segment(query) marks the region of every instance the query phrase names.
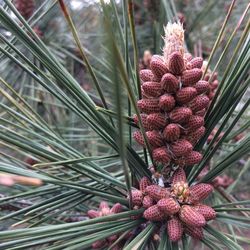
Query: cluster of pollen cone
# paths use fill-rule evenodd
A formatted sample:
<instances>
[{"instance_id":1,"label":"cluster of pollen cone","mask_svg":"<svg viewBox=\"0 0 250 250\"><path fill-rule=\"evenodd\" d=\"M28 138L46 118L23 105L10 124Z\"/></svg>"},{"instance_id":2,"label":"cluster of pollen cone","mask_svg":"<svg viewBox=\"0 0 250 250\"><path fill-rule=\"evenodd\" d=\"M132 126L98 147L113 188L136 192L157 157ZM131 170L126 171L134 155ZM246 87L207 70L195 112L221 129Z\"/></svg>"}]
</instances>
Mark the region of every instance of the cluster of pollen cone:
<instances>
[{"instance_id":1,"label":"cluster of pollen cone","mask_svg":"<svg viewBox=\"0 0 250 250\"><path fill-rule=\"evenodd\" d=\"M156 184L152 184L150 180L147 177L143 177L140 182L140 188L132 190L131 197L134 209L138 209L142 207L146 209L143 214L143 216L146 220L151 221L164 223L164 226L170 240L175 242L181 239L183 233L185 233L196 239L203 239L203 228L208 221L213 219L217 216L215 210L209 206L201 203L205 199L206 199L213 190L213 186L205 183L200 183L189 187L186 178L185 171L180 167L172 176L171 185L169 188L162 187Z\"/></svg>"},{"instance_id":2,"label":"cluster of pollen cone","mask_svg":"<svg viewBox=\"0 0 250 250\"><path fill-rule=\"evenodd\" d=\"M146 136L152 150L152 156L155 165L159 164L165 166L172 164L183 167L186 166L191 166L200 162L203 156L198 152L193 150L194 146L205 133L204 120L204 116L209 105L211 93L211 84L205 80L201 80L203 73L203 59L199 57L192 58L190 54L184 52L184 33L181 24L167 24L166 31L165 44L163 56L153 55L150 62L150 69L144 69L140 71L142 99L138 101L137 105L141 113L140 116L143 126L146 132ZM133 135L134 139L141 145L145 147L145 142L141 130L136 130ZM135 114L134 119L135 123L139 125L139 119Z\"/></svg>"},{"instance_id":3,"label":"cluster of pollen cone","mask_svg":"<svg viewBox=\"0 0 250 250\"><path fill-rule=\"evenodd\" d=\"M145 177L141 179L139 189L132 190L131 199L134 209L145 208L143 216L146 220L165 223L167 233L171 241L178 241L182 236L185 233L197 239L202 239L203 235L203 228L209 220L215 219L216 213L211 207L201 203L213 190L213 186L209 184L201 183L189 187L183 167L192 166L199 163L202 159L202 153L193 150L195 145L205 133L204 120L205 115L218 83L216 74L208 83L210 75L205 75L206 79L202 80L202 76L206 66L201 57L192 57L189 53L185 53L184 44L184 32L182 27L179 23L169 24L165 27L165 45L163 51L163 56L153 55L150 61L150 68L140 70L142 99L138 101L137 105L141 113L140 116L148 142L152 151L153 164L159 170L160 165L163 172L164 167L175 166L172 170L176 169L170 178L170 184L166 187L155 184ZM138 130L133 133L134 139L145 148L145 143L142 131ZM135 115L134 120L139 126L139 119Z\"/></svg>"}]
</instances>

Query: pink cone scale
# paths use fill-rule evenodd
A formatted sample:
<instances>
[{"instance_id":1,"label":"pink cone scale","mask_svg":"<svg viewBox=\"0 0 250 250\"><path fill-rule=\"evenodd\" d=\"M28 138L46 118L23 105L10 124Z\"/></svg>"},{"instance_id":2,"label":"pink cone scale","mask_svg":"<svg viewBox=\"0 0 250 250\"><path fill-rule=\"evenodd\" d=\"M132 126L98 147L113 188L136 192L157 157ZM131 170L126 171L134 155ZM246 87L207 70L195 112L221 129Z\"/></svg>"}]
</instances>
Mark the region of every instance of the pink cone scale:
<instances>
[{"instance_id":1,"label":"pink cone scale","mask_svg":"<svg viewBox=\"0 0 250 250\"><path fill-rule=\"evenodd\" d=\"M174 218L170 219L167 223L167 232L170 240L174 242L176 242L180 240L182 236L183 232L183 226L181 222L178 218Z\"/></svg>"}]
</instances>

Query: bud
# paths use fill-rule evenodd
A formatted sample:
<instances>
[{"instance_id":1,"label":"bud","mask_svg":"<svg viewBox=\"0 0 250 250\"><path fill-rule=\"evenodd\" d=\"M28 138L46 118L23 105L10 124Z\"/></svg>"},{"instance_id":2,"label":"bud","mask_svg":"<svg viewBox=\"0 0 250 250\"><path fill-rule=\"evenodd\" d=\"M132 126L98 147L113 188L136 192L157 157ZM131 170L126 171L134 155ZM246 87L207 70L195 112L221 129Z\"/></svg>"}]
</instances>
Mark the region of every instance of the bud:
<instances>
[{"instance_id":1,"label":"bud","mask_svg":"<svg viewBox=\"0 0 250 250\"><path fill-rule=\"evenodd\" d=\"M146 195L145 197L144 195L143 202L143 206L144 208L148 208L152 206L153 206L154 202L152 198L148 195Z\"/></svg>"},{"instance_id":2,"label":"bud","mask_svg":"<svg viewBox=\"0 0 250 250\"><path fill-rule=\"evenodd\" d=\"M98 211L94 210L90 210L86 212L88 213L87 214L90 219L99 217L100 215L100 213Z\"/></svg>"},{"instance_id":3,"label":"bud","mask_svg":"<svg viewBox=\"0 0 250 250\"><path fill-rule=\"evenodd\" d=\"M110 211L111 213L115 214L116 213L120 213L122 210L122 205L119 203L115 203L117 204L114 204Z\"/></svg>"},{"instance_id":4,"label":"bud","mask_svg":"<svg viewBox=\"0 0 250 250\"><path fill-rule=\"evenodd\" d=\"M141 191L136 189L137 190L131 190L132 204L134 205L141 206L142 204L143 199L143 195Z\"/></svg>"},{"instance_id":5,"label":"bud","mask_svg":"<svg viewBox=\"0 0 250 250\"><path fill-rule=\"evenodd\" d=\"M157 201L161 199L169 197L169 191L165 188L161 187L157 185L151 185L146 188L146 192L153 200Z\"/></svg>"},{"instance_id":6,"label":"bud","mask_svg":"<svg viewBox=\"0 0 250 250\"><path fill-rule=\"evenodd\" d=\"M167 223L167 230L169 238L171 241L176 242L181 239L183 232L183 227L179 219L175 218L170 219Z\"/></svg>"},{"instance_id":7,"label":"bud","mask_svg":"<svg viewBox=\"0 0 250 250\"><path fill-rule=\"evenodd\" d=\"M172 198L164 198L160 200L157 203L157 205L160 211L165 215L171 216L172 215L176 214L180 210L180 206L178 202L177 202Z\"/></svg>"},{"instance_id":8,"label":"bud","mask_svg":"<svg viewBox=\"0 0 250 250\"><path fill-rule=\"evenodd\" d=\"M168 94L163 94L165 95L160 96L159 101L159 107L166 112L168 112L172 110L175 106L175 101L174 97Z\"/></svg>"},{"instance_id":9,"label":"bud","mask_svg":"<svg viewBox=\"0 0 250 250\"><path fill-rule=\"evenodd\" d=\"M153 55L150 63L150 67L153 73L156 78L156 80L161 79L164 74L168 72L167 66L165 64L163 60L160 56L154 55L154 57Z\"/></svg>"},{"instance_id":10,"label":"bud","mask_svg":"<svg viewBox=\"0 0 250 250\"><path fill-rule=\"evenodd\" d=\"M202 159L202 154L196 151L194 151L190 152L187 156L184 157L185 161L185 166L190 166L200 163L200 162Z\"/></svg>"},{"instance_id":11,"label":"bud","mask_svg":"<svg viewBox=\"0 0 250 250\"><path fill-rule=\"evenodd\" d=\"M141 112L150 113L156 113L160 112L159 101L158 99L142 99L137 102L137 105Z\"/></svg>"},{"instance_id":12,"label":"bud","mask_svg":"<svg viewBox=\"0 0 250 250\"><path fill-rule=\"evenodd\" d=\"M152 184L150 180L146 177L145 176L143 177L142 178L139 183L140 189L141 192L144 193L146 189L146 187Z\"/></svg>"},{"instance_id":13,"label":"bud","mask_svg":"<svg viewBox=\"0 0 250 250\"><path fill-rule=\"evenodd\" d=\"M166 74L165 73L161 79L161 83L162 89L166 91L168 93L175 93L179 88L179 80L173 75L169 73Z\"/></svg>"},{"instance_id":14,"label":"bud","mask_svg":"<svg viewBox=\"0 0 250 250\"><path fill-rule=\"evenodd\" d=\"M184 71L181 78L181 81L184 86L189 86L194 84L200 80L202 76L202 70L200 69L195 68L193 69Z\"/></svg>"},{"instance_id":15,"label":"bud","mask_svg":"<svg viewBox=\"0 0 250 250\"><path fill-rule=\"evenodd\" d=\"M176 101L179 103L184 104L192 100L197 94L197 90L195 88L191 87L184 87L177 91L176 96Z\"/></svg>"},{"instance_id":16,"label":"bud","mask_svg":"<svg viewBox=\"0 0 250 250\"><path fill-rule=\"evenodd\" d=\"M205 95L202 95L195 97L188 105L191 109L193 112L196 112L207 108L209 104L209 98Z\"/></svg>"},{"instance_id":17,"label":"bud","mask_svg":"<svg viewBox=\"0 0 250 250\"><path fill-rule=\"evenodd\" d=\"M188 121L185 127L186 128L188 133L193 132L191 131L196 131L196 130L204 125L204 118L200 116L194 115L192 115Z\"/></svg>"},{"instance_id":18,"label":"bud","mask_svg":"<svg viewBox=\"0 0 250 250\"><path fill-rule=\"evenodd\" d=\"M192 114L192 110L186 107L176 107L172 112L171 110L170 116L169 114L170 119L173 123L177 123L181 124L187 122L191 116Z\"/></svg>"},{"instance_id":19,"label":"bud","mask_svg":"<svg viewBox=\"0 0 250 250\"><path fill-rule=\"evenodd\" d=\"M170 71L171 72L175 75L180 75L184 69L184 64L183 55L179 52L174 52L169 56L168 63L168 67Z\"/></svg>"},{"instance_id":20,"label":"bud","mask_svg":"<svg viewBox=\"0 0 250 250\"><path fill-rule=\"evenodd\" d=\"M140 78L142 82L148 82L153 80L154 76L153 72L151 70L147 69L142 69L144 70L140 70Z\"/></svg>"},{"instance_id":21,"label":"bud","mask_svg":"<svg viewBox=\"0 0 250 250\"><path fill-rule=\"evenodd\" d=\"M180 220L185 224L188 226L195 227L201 227L205 226L206 222L204 216L199 213L192 207L187 205L183 205L180 210L179 215Z\"/></svg>"},{"instance_id":22,"label":"bud","mask_svg":"<svg viewBox=\"0 0 250 250\"><path fill-rule=\"evenodd\" d=\"M133 137L136 141L137 143L144 147L145 147L144 139L142 133L138 130L133 133Z\"/></svg>"},{"instance_id":23,"label":"bud","mask_svg":"<svg viewBox=\"0 0 250 250\"><path fill-rule=\"evenodd\" d=\"M153 128L152 129L150 125L147 121L147 119L148 115L146 114L140 114L141 119L142 123L143 126L146 131L148 130L152 130ZM133 119L137 126L139 126L139 120L137 115L134 115Z\"/></svg>"},{"instance_id":24,"label":"bud","mask_svg":"<svg viewBox=\"0 0 250 250\"><path fill-rule=\"evenodd\" d=\"M203 215L207 222L208 221L216 218L216 211L212 208L209 206L203 204L199 204L195 206L194 205L194 209L199 213Z\"/></svg>"},{"instance_id":25,"label":"bud","mask_svg":"<svg viewBox=\"0 0 250 250\"><path fill-rule=\"evenodd\" d=\"M144 211L143 215L146 220L153 221L159 221L163 220L163 215L158 208L157 205L154 205L150 207Z\"/></svg>"},{"instance_id":26,"label":"bud","mask_svg":"<svg viewBox=\"0 0 250 250\"><path fill-rule=\"evenodd\" d=\"M210 88L209 87L209 83L207 81L201 80L197 82L194 86L194 88L196 88L198 94L202 94L208 92Z\"/></svg>"},{"instance_id":27,"label":"bud","mask_svg":"<svg viewBox=\"0 0 250 250\"><path fill-rule=\"evenodd\" d=\"M170 162L171 157L166 147L159 147L161 148L154 149L152 154L153 156L153 160L156 162L164 164L169 164Z\"/></svg>"},{"instance_id":28,"label":"bud","mask_svg":"<svg viewBox=\"0 0 250 250\"><path fill-rule=\"evenodd\" d=\"M174 173L172 177L172 185L174 185L179 182L183 182L186 183L186 175L184 170L182 169L184 168L178 168Z\"/></svg>"},{"instance_id":29,"label":"bud","mask_svg":"<svg viewBox=\"0 0 250 250\"><path fill-rule=\"evenodd\" d=\"M196 115L203 117L204 117L206 113L206 109L202 109L202 110L195 112L195 116Z\"/></svg>"},{"instance_id":30,"label":"bud","mask_svg":"<svg viewBox=\"0 0 250 250\"><path fill-rule=\"evenodd\" d=\"M157 130L161 130L167 123L167 121L165 115L161 113L152 113L147 116L147 123L150 127L152 131L153 129Z\"/></svg>"},{"instance_id":31,"label":"bud","mask_svg":"<svg viewBox=\"0 0 250 250\"><path fill-rule=\"evenodd\" d=\"M150 97L157 97L161 95L162 91L162 85L160 83L156 82L151 82L151 81L149 82L145 82L142 84L142 88L145 94Z\"/></svg>"},{"instance_id":32,"label":"bud","mask_svg":"<svg viewBox=\"0 0 250 250\"><path fill-rule=\"evenodd\" d=\"M203 58L201 57L196 57L194 58L190 61L188 65L190 69L198 68L201 69L203 64Z\"/></svg>"},{"instance_id":33,"label":"bud","mask_svg":"<svg viewBox=\"0 0 250 250\"><path fill-rule=\"evenodd\" d=\"M146 133L148 140L149 144L153 146L151 147L160 147L164 145L163 139L162 138L159 132L155 130L151 131L146 132Z\"/></svg>"},{"instance_id":34,"label":"bud","mask_svg":"<svg viewBox=\"0 0 250 250\"><path fill-rule=\"evenodd\" d=\"M172 142L176 140L180 137L180 127L176 124L170 123L172 124L167 125L163 131L163 135L164 139L168 142Z\"/></svg>"},{"instance_id":35,"label":"bud","mask_svg":"<svg viewBox=\"0 0 250 250\"><path fill-rule=\"evenodd\" d=\"M172 143L171 146L171 150L173 154L177 157L184 156L191 152L193 149L193 148L192 144L188 141L184 139L181 139L177 141Z\"/></svg>"},{"instance_id":36,"label":"bud","mask_svg":"<svg viewBox=\"0 0 250 250\"><path fill-rule=\"evenodd\" d=\"M193 141L191 142L196 142L202 138L202 137L205 133L205 127L201 126L203 127L201 127L195 131L189 134L186 139L189 140Z\"/></svg>"},{"instance_id":37,"label":"bud","mask_svg":"<svg viewBox=\"0 0 250 250\"><path fill-rule=\"evenodd\" d=\"M213 192L213 186L209 184L202 183L195 185L191 187L190 188L190 195L189 199L191 203L197 203L205 199L209 196L209 194Z\"/></svg>"}]
</instances>

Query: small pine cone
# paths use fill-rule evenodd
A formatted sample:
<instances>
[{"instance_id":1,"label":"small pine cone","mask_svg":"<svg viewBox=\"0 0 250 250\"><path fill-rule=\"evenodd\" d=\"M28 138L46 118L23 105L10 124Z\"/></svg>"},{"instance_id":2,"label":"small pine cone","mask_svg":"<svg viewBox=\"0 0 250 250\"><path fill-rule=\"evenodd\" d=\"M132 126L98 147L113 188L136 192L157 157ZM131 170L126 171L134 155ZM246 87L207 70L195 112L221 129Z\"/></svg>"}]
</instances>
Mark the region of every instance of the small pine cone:
<instances>
[{"instance_id":1,"label":"small pine cone","mask_svg":"<svg viewBox=\"0 0 250 250\"><path fill-rule=\"evenodd\" d=\"M150 97L157 97L161 95L162 93L162 87L160 83L156 82L145 82L142 84L142 88L145 94Z\"/></svg>"},{"instance_id":2,"label":"small pine cone","mask_svg":"<svg viewBox=\"0 0 250 250\"><path fill-rule=\"evenodd\" d=\"M143 202L143 206L144 208L148 208L154 205L154 202L152 198L148 195L146 195L145 197L144 195Z\"/></svg>"},{"instance_id":3,"label":"small pine cone","mask_svg":"<svg viewBox=\"0 0 250 250\"><path fill-rule=\"evenodd\" d=\"M122 210L122 205L119 203L115 203L117 204L114 204L110 211L112 213L117 214L115 213L120 213Z\"/></svg>"},{"instance_id":4,"label":"small pine cone","mask_svg":"<svg viewBox=\"0 0 250 250\"><path fill-rule=\"evenodd\" d=\"M202 70L197 68L195 68L193 69L184 71L181 78L181 81L184 86L189 86L194 84L200 80L202 76Z\"/></svg>"},{"instance_id":5,"label":"small pine cone","mask_svg":"<svg viewBox=\"0 0 250 250\"><path fill-rule=\"evenodd\" d=\"M173 75L169 73L165 74L161 79L161 85L163 89L164 90L168 93L175 93L179 88L179 80Z\"/></svg>"},{"instance_id":6,"label":"small pine cone","mask_svg":"<svg viewBox=\"0 0 250 250\"><path fill-rule=\"evenodd\" d=\"M167 122L165 115L161 113L152 113L147 116L147 123L150 127L152 131L153 129L157 130L160 130L164 128L166 126Z\"/></svg>"},{"instance_id":7,"label":"small pine cone","mask_svg":"<svg viewBox=\"0 0 250 250\"><path fill-rule=\"evenodd\" d=\"M194 151L190 152L187 156L184 157L185 161L185 166L190 166L200 163L200 162L202 159L202 154L196 151Z\"/></svg>"},{"instance_id":8,"label":"small pine cone","mask_svg":"<svg viewBox=\"0 0 250 250\"><path fill-rule=\"evenodd\" d=\"M193 99L197 94L197 90L193 87L184 87L177 91L176 96L176 101L181 104L183 104L187 103Z\"/></svg>"},{"instance_id":9,"label":"small pine cone","mask_svg":"<svg viewBox=\"0 0 250 250\"><path fill-rule=\"evenodd\" d=\"M208 92L210 88L209 87L209 83L207 81L201 80L197 82L194 86L194 88L196 88L198 94L202 94Z\"/></svg>"},{"instance_id":10,"label":"small pine cone","mask_svg":"<svg viewBox=\"0 0 250 250\"><path fill-rule=\"evenodd\" d=\"M182 54L179 52L173 52L169 57L168 65L170 72L171 72L175 75L180 75L184 69L184 62Z\"/></svg>"},{"instance_id":11,"label":"small pine cone","mask_svg":"<svg viewBox=\"0 0 250 250\"><path fill-rule=\"evenodd\" d=\"M34 12L35 7L35 3L34 0L14 0L14 4L16 8L19 12L24 18L24 19L28 20L32 15Z\"/></svg>"},{"instance_id":12,"label":"small pine cone","mask_svg":"<svg viewBox=\"0 0 250 250\"><path fill-rule=\"evenodd\" d=\"M204 118L200 116L194 115L192 115L185 126L185 127L187 131L187 133L190 133L196 131L196 130L204 125Z\"/></svg>"},{"instance_id":13,"label":"small pine cone","mask_svg":"<svg viewBox=\"0 0 250 250\"><path fill-rule=\"evenodd\" d=\"M174 218L170 219L167 223L167 230L169 238L171 241L176 242L181 239L183 232L183 228L182 224L178 218Z\"/></svg>"},{"instance_id":14,"label":"small pine cone","mask_svg":"<svg viewBox=\"0 0 250 250\"><path fill-rule=\"evenodd\" d=\"M91 210L87 211L87 213L88 217L92 219L92 218L96 218L100 216L100 215L99 211L94 210Z\"/></svg>"},{"instance_id":15,"label":"small pine cone","mask_svg":"<svg viewBox=\"0 0 250 250\"><path fill-rule=\"evenodd\" d=\"M132 204L137 206L141 206L142 204L143 199L143 195L141 191L136 189L137 190L131 190Z\"/></svg>"},{"instance_id":16,"label":"small pine cone","mask_svg":"<svg viewBox=\"0 0 250 250\"><path fill-rule=\"evenodd\" d=\"M192 144L188 141L184 139L181 139L177 141L172 143L171 146L171 150L173 154L177 157L184 156L191 152L193 149L193 148Z\"/></svg>"},{"instance_id":17,"label":"small pine cone","mask_svg":"<svg viewBox=\"0 0 250 250\"><path fill-rule=\"evenodd\" d=\"M203 215L206 220L207 221L212 220L216 218L216 211L211 207L203 204L199 204L195 206L194 205L194 209L199 213Z\"/></svg>"},{"instance_id":18,"label":"small pine cone","mask_svg":"<svg viewBox=\"0 0 250 250\"><path fill-rule=\"evenodd\" d=\"M202 109L202 110L195 112L195 116L196 115L203 117L204 117L206 113L206 109Z\"/></svg>"},{"instance_id":19,"label":"small pine cone","mask_svg":"<svg viewBox=\"0 0 250 250\"><path fill-rule=\"evenodd\" d=\"M137 105L141 112L148 113L156 113L160 112L159 101L158 99L142 99L137 102Z\"/></svg>"},{"instance_id":20,"label":"small pine cone","mask_svg":"<svg viewBox=\"0 0 250 250\"><path fill-rule=\"evenodd\" d=\"M155 201L157 201L164 198L168 198L170 193L169 192L166 188L161 187L157 185L151 185L146 188L146 193Z\"/></svg>"},{"instance_id":21,"label":"small pine cone","mask_svg":"<svg viewBox=\"0 0 250 250\"><path fill-rule=\"evenodd\" d=\"M168 125L164 128L163 133L163 138L168 142L172 142L178 139L179 139L180 135L180 127L176 124L172 123Z\"/></svg>"},{"instance_id":22,"label":"small pine cone","mask_svg":"<svg viewBox=\"0 0 250 250\"><path fill-rule=\"evenodd\" d=\"M145 147L144 139L142 133L138 130L133 133L133 137L138 144L144 147Z\"/></svg>"},{"instance_id":23,"label":"small pine cone","mask_svg":"<svg viewBox=\"0 0 250 250\"><path fill-rule=\"evenodd\" d=\"M152 184L150 180L146 177L145 176L143 177L142 178L139 183L140 190L143 194L145 191L147 186L151 185Z\"/></svg>"},{"instance_id":24,"label":"small pine cone","mask_svg":"<svg viewBox=\"0 0 250 250\"><path fill-rule=\"evenodd\" d=\"M169 116L171 121L174 123L177 123L182 124L187 122L192 115L192 110L190 108L184 107L176 107L175 109L171 111Z\"/></svg>"},{"instance_id":25,"label":"small pine cone","mask_svg":"<svg viewBox=\"0 0 250 250\"><path fill-rule=\"evenodd\" d=\"M202 95L195 97L188 105L191 109L194 112L196 112L207 108L209 104L210 100L206 95Z\"/></svg>"},{"instance_id":26,"label":"small pine cone","mask_svg":"<svg viewBox=\"0 0 250 250\"><path fill-rule=\"evenodd\" d=\"M202 138L202 137L205 133L205 127L203 126L201 127L195 131L189 134L187 138L187 140L191 140L190 141L195 143Z\"/></svg>"},{"instance_id":27,"label":"small pine cone","mask_svg":"<svg viewBox=\"0 0 250 250\"><path fill-rule=\"evenodd\" d=\"M152 129L148 123L147 120L147 116L149 115L145 114L140 114L141 120L142 120L142 124L145 130L148 131L146 130L150 130ZM139 126L139 120L137 115L134 115L133 118L134 121L137 126Z\"/></svg>"},{"instance_id":28,"label":"small pine cone","mask_svg":"<svg viewBox=\"0 0 250 250\"><path fill-rule=\"evenodd\" d=\"M167 66L165 64L163 60L160 56L154 55L154 57L153 55L150 63L150 67L156 79L161 79L164 74L168 72Z\"/></svg>"},{"instance_id":29,"label":"small pine cone","mask_svg":"<svg viewBox=\"0 0 250 250\"><path fill-rule=\"evenodd\" d=\"M198 239L199 240L203 239L204 235L203 232L203 228L201 227L194 227L186 226L184 232L186 233L190 236L194 238L194 239Z\"/></svg>"},{"instance_id":30,"label":"small pine cone","mask_svg":"<svg viewBox=\"0 0 250 250\"><path fill-rule=\"evenodd\" d=\"M146 220L153 221L159 221L163 220L163 215L158 208L157 205L154 205L150 207L144 211L143 215Z\"/></svg>"},{"instance_id":31,"label":"small pine cone","mask_svg":"<svg viewBox=\"0 0 250 250\"><path fill-rule=\"evenodd\" d=\"M160 147L164 145L163 138L162 138L160 133L158 131L154 130L152 131L147 131L146 133L148 140L149 144L153 147Z\"/></svg>"},{"instance_id":32,"label":"small pine cone","mask_svg":"<svg viewBox=\"0 0 250 250\"><path fill-rule=\"evenodd\" d=\"M213 191L213 186L209 184L203 183L199 183L201 184L197 184L191 187L190 188L190 195L189 199L191 203L198 203L207 198Z\"/></svg>"},{"instance_id":33,"label":"small pine cone","mask_svg":"<svg viewBox=\"0 0 250 250\"><path fill-rule=\"evenodd\" d=\"M201 69L203 64L203 58L201 57L196 57L194 58L189 62L188 67L191 69L197 68Z\"/></svg>"},{"instance_id":34,"label":"small pine cone","mask_svg":"<svg viewBox=\"0 0 250 250\"><path fill-rule=\"evenodd\" d=\"M151 70L147 69L142 69L144 70L140 70L140 78L142 82L148 82L153 80L154 76L153 72Z\"/></svg>"},{"instance_id":35,"label":"small pine cone","mask_svg":"<svg viewBox=\"0 0 250 250\"><path fill-rule=\"evenodd\" d=\"M160 211L165 215L171 216L172 215L176 214L180 210L180 206L178 202L177 202L172 198L164 198L160 200L157 203L157 205Z\"/></svg>"},{"instance_id":36,"label":"small pine cone","mask_svg":"<svg viewBox=\"0 0 250 250\"><path fill-rule=\"evenodd\" d=\"M174 97L169 94L165 94L161 96L160 95L159 101L159 105L160 109L165 110L163 111L168 112L172 110L175 106L175 101Z\"/></svg>"},{"instance_id":37,"label":"small pine cone","mask_svg":"<svg viewBox=\"0 0 250 250\"><path fill-rule=\"evenodd\" d=\"M186 175L184 170L182 169L184 168L178 168L174 173L172 177L172 185L175 185L177 183L182 182L186 183Z\"/></svg>"},{"instance_id":38,"label":"small pine cone","mask_svg":"<svg viewBox=\"0 0 250 250\"><path fill-rule=\"evenodd\" d=\"M152 155L153 155L153 159L155 162L164 164L168 165L170 162L171 157L166 147L159 147L161 148L154 149Z\"/></svg>"},{"instance_id":39,"label":"small pine cone","mask_svg":"<svg viewBox=\"0 0 250 250\"><path fill-rule=\"evenodd\" d=\"M183 205L180 210L179 215L180 220L185 224L188 226L195 227L202 227L206 224L206 220L205 220L204 216L199 213L192 207L188 205Z\"/></svg>"}]
</instances>

